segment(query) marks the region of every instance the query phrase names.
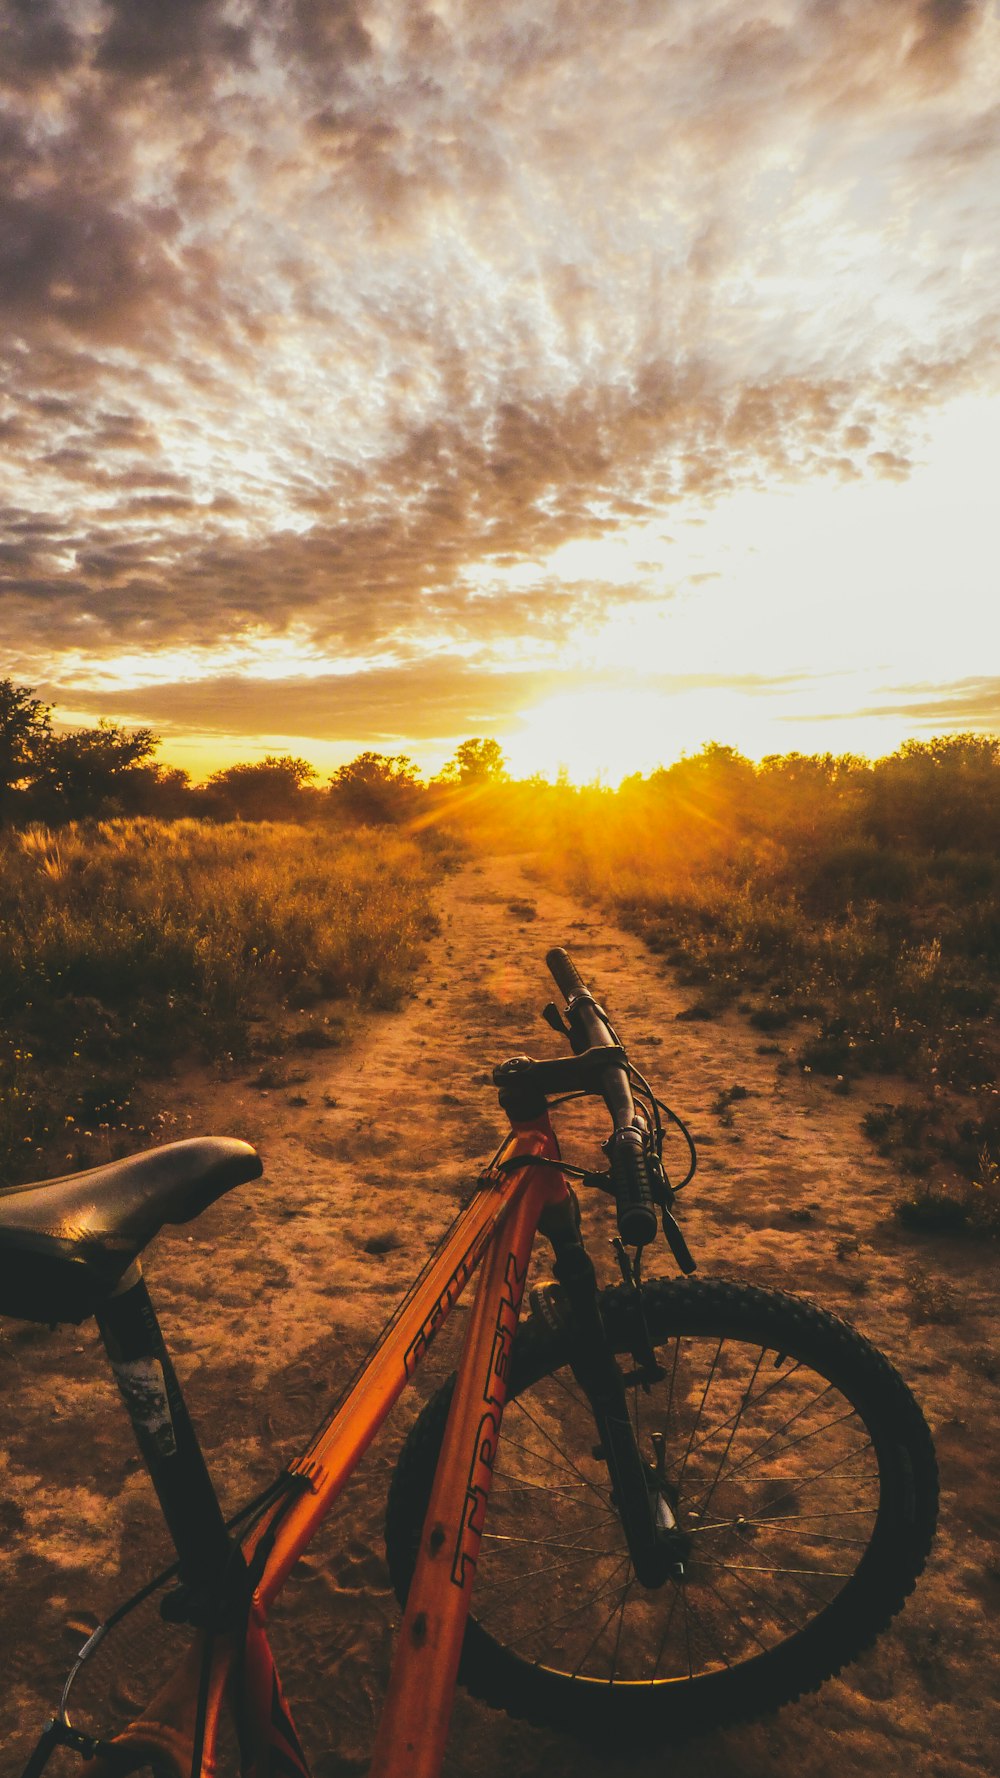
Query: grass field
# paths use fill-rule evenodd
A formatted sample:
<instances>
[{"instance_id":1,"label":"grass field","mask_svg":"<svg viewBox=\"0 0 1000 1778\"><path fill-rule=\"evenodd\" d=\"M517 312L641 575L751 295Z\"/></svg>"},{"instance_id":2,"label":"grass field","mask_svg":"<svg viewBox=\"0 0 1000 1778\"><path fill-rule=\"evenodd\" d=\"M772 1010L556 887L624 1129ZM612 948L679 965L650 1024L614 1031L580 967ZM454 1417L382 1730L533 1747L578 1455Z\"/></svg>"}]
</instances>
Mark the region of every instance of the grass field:
<instances>
[{"instance_id":1,"label":"grass field","mask_svg":"<svg viewBox=\"0 0 1000 1778\"><path fill-rule=\"evenodd\" d=\"M430 923L429 887L457 842L478 851L530 851L536 873L589 901L641 936L692 993L684 1018L708 1021L734 1005L774 1051L845 1096L863 1075L885 1079L884 1095L862 1112L866 1134L901 1167L903 1212L930 1225L1000 1225L1000 1101L994 1009L1000 989L1000 741L973 735L907 745L886 760L785 755L756 764L717 745L616 790L506 780L498 770L467 784L421 786L413 779L375 826L358 826L359 812L344 802L308 823L119 820L7 831L0 839L0 1176L14 1180L50 1161L82 1165L135 1116L135 1085L186 1060L272 1051L289 1041L334 1042L335 1031L309 1011L321 1001L396 1004Z\"/></svg>"},{"instance_id":2,"label":"grass field","mask_svg":"<svg viewBox=\"0 0 1000 1778\"><path fill-rule=\"evenodd\" d=\"M548 841L535 868L609 910L665 960L692 992L686 1018L709 1020L735 1004L767 1040L790 1048L799 1066L846 1094L861 1075L886 1076L886 1100L864 1120L867 1133L911 1178L914 1217L1000 1225L998 1053L993 1011L1000 988L1000 745L981 736L907 746L885 761L786 756L754 765L727 749L714 748L610 794L596 789L550 797L545 820Z\"/></svg>"},{"instance_id":3,"label":"grass field","mask_svg":"<svg viewBox=\"0 0 1000 1778\"><path fill-rule=\"evenodd\" d=\"M387 829L337 832L322 826L119 820L7 832L0 838L0 1176L9 1182L47 1170L88 1164L114 1151L118 1131L125 1146L139 1146L144 1135L137 1085L178 1065L269 1048L292 1041L336 1042L336 1024L317 1015L321 1003L350 1001L386 1008L397 1003L433 922L428 887L440 868L439 855Z\"/></svg>"}]
</instances>

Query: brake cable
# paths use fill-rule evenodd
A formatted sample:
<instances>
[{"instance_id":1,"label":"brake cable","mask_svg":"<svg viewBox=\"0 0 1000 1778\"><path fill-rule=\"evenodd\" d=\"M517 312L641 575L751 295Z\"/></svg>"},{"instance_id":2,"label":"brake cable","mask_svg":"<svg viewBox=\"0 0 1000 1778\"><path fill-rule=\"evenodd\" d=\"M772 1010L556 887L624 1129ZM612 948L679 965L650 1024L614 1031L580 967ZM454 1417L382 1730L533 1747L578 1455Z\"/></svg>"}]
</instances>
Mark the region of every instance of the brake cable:
<instances>
[{"instance_id":1,"label":"brake cable","mask_svg":"<svg viewBox=\"0 0 1000 1778\"><path fill-rule=\"evenodd\" d=\"M641 1092L647 1097L654 1109L654 1125L657 1141L657 1153L662 1155L663 1127L659 1114L661 1110L680 1131L685 1141L690 1158L690 1165L682 1181L670 1187L675 1196L689 1184L693 1178L697 1167L697 1154L695 1144L688 1127L678 1114L656 1096L642 1074L633 1064L629 1063L629 1073L638 1082Z\"/></svg>"}]
</instances>

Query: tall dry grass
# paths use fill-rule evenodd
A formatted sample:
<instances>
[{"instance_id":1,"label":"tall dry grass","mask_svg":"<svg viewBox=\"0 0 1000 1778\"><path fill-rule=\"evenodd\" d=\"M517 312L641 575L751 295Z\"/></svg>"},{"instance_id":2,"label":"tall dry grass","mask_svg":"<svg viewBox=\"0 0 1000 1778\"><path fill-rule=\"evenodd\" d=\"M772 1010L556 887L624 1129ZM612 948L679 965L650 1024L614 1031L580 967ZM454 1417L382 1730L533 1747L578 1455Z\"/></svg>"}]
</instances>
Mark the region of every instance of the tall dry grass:
<instances>
[{"instance_id":1,"label":"tall dry grass","mask_svg":"<svg viewBox=\"0 0 1000 1778\"><path fill-rule=\"evenodd\" d=\"M398 1002L432 924L428 888L439 867L433 854L390 830L342 832L290 825L117 820L0 834L0 1178L21 1178L59 1149L61 1131L122 1121L137 1080L182 1059L197 1060L246 1049L250 1020L272 1018L276 1006L346 998L385 1008Z\"/></svg>"},{"instance_id":2,"label":"tall dry grass","mask_svg":"<svg viewBox=\"0 0 1000 1778\"><path fill-rule=\"evenodd\" d=\"M690 1017L710 1019L735 1002L764 1035L776 1036L799 1064L846 1093L861 1074L887 1076L887 1113L869 1133L912 1174L951 1173L979 1186L1000 1159L998 1045L992 1015L1000 989L1000 743L985 737L961 736L907 747L883 761L785 756L755 764L718 747L611 792L594 789L549 794L533 830L546 836L533 865L543 876L604 907L662 956L691 993Z\"/></svg>"}]
</instances>

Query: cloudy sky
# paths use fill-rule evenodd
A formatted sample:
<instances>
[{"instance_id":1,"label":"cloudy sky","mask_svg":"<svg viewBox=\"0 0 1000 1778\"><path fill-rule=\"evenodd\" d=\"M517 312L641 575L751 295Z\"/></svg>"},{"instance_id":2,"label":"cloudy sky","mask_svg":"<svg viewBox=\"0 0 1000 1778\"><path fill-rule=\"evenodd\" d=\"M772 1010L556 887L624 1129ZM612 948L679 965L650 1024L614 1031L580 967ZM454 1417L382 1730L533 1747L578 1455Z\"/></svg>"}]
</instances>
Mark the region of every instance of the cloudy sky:
<instances>
[{"instance_id":1,"label":"cloudy sky","mask_svg":"<svg viewBox=\"0 0 1000 1778\"><path fill-rule=\"evenodd\" d=\"M69 723L109 716L154 724L167 758L199 770L278 748L331 766L367 745L436 764L469 734L500 736L516 766L616 775L717 738L756 754L795 747L885 752L906 735L1000 727L1000 8L989 0L231 0L0 0L0 569L0 675L40 688Z\"/></svg>"}]
</instances>

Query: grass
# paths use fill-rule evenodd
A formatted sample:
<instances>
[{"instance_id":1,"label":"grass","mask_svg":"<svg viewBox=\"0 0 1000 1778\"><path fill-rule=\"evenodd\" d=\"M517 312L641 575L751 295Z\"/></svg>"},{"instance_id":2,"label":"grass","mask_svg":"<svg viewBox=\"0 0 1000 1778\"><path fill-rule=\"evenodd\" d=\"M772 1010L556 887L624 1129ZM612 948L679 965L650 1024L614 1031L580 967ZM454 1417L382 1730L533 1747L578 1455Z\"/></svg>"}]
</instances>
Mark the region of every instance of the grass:
<instances>
[{"instance_id":1,"label":"grass","mask_svg":"<svg viewBox=\"0 0 1000 1778\"><path fill-rule=\"evenodd\" d=\"M115 1146L113 1132L136 1123L136 1083L175 1065L239 1056L292 1041L307 1049L338 1042L337 1022L320 1018L320 1007L333 999L386 1008L398 1005L432 924L428 891L438 865L433 854L389 829L333 832L291 825L117 820L0 834L0 1178L13 1182L51 1164L82 1165Z\"/></svg>"},{"instance_id":2,"label":"grass","mask_svg":"<svg viewBox=\"0 0 1000 1778\"><path fill-rule=\"evenodd\" d=\"M544 818L552 842L533 864L538 873L603 907L646 942L682 986L698 989L681 1019L712 1019L735 1004L756 1031L781 1034L784 1051L814 1080L843 1095L865 1076L905 1082L906 1092L883 1127L871 1122L867 1133L913 1176L959 1174L970 1188L981 1175L981 1153L1000 1154L999 1046L991 1016L1000 994L1000 740L957 735L941 742L908 743L893 757L876 762L788 755L754 764L728 749L714 746L612 793L595 788L550 799Z\"/></svg>"},{"instance_id":3,"label":"grass","mask_svg":"<svg viewBox=\"0 0 1000 1778\"><path fill-rule=\"evenodd\" d=\"M990 1149L984 1148L980 1152L976 1176L953 1189L929 1186L918 1193L900 1196L894 1206L897 1217L908 1228L929 1234L965 1232L994 1239L1000 1236L1000 1163Z\"/></svg>"},{"instance_id":4,"label":"grass","mask_svg":"<svg viewBox=\"0 0 1000 1778\"><path fill-rule=\"evenodd\" d=\"M528 868L635 930L691 996L679 1018L710 1022L737 1010L763 1038L780 1033L777 1069L806 1071L814 1092L850 1093L864 1077L884 1078L886 1099L864 1122L869 1137L922 1189L912 1195L918 1221L930 1192L971 1192L966 1223L996 1233L994 1159L1000 1152L998 1045L991 1017L1000 995L1000 740L970 735L906 745L885 761L789 755L755 764L717 745L618 789L494 781L413 792L410 829L125 820L0 835L0 1171L16 1177L60 1132L113 1131L135 1120L134 1083L185 1058L335 1046L344 1035L325 1010L331 998L395 1005L428 926L427 884L459 845L475 853L540 846ZM511 922L530 924L538 910L529 898L508 903Z\"/></svg>"},{"instance_id":5,"label":"grass","mask_svg":"<svg viewBox=\"0 0 1000 1778\"><path fill-rule=\"evenodd\" d=\"M747 1099L750 1095L749 1089L738 1083L728 1088L721 1090L712 1103L710 1108L712 1112L724 1126L729 1127L733 1125L732 1105Z\"/></svg>"}]
</instances>

